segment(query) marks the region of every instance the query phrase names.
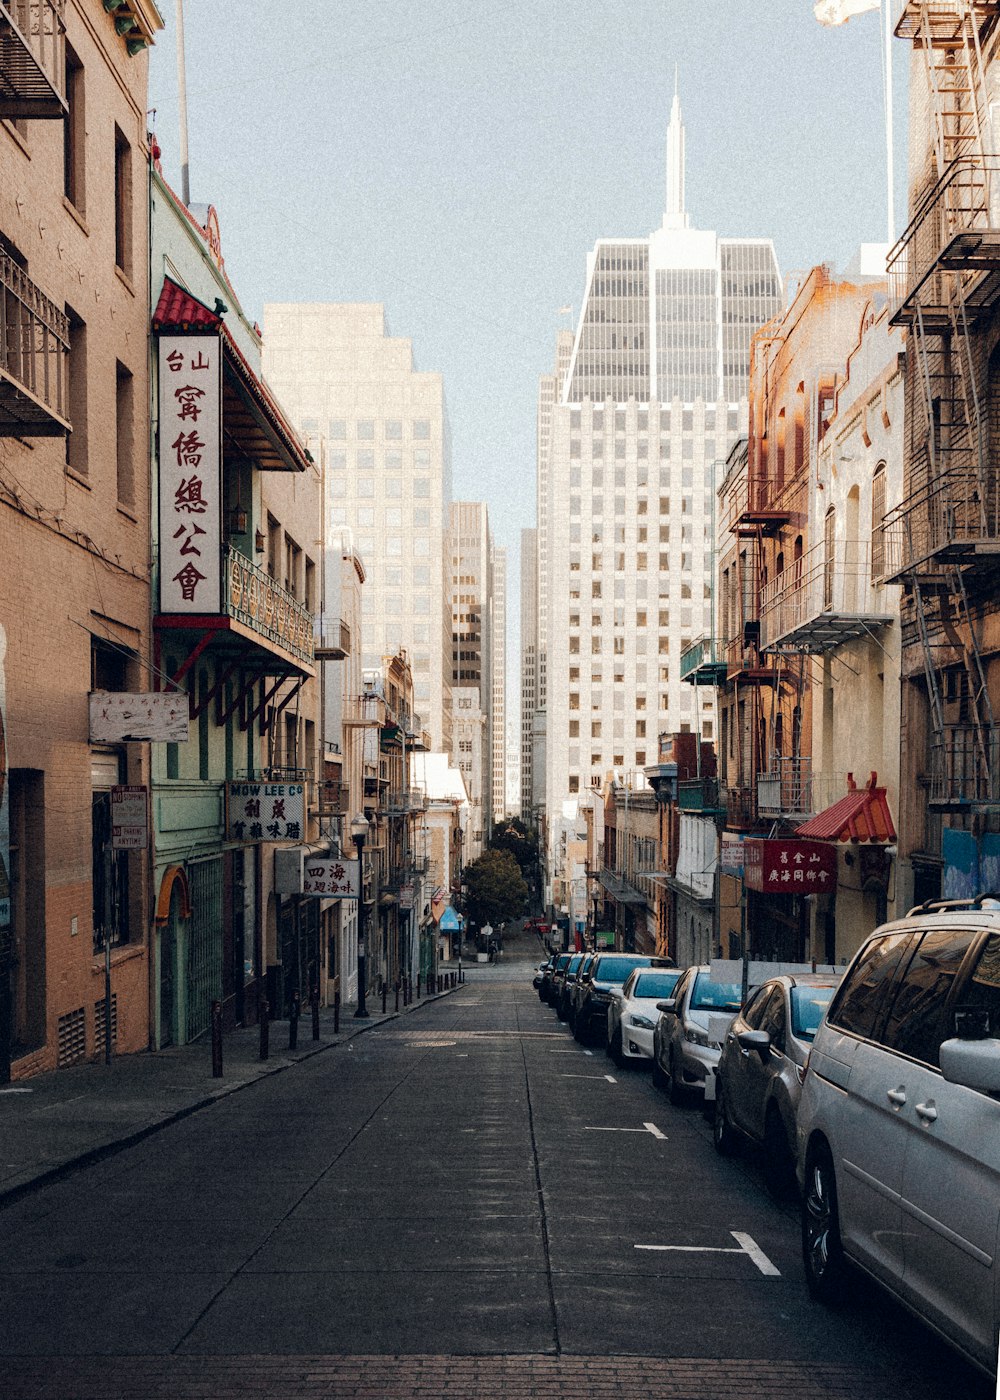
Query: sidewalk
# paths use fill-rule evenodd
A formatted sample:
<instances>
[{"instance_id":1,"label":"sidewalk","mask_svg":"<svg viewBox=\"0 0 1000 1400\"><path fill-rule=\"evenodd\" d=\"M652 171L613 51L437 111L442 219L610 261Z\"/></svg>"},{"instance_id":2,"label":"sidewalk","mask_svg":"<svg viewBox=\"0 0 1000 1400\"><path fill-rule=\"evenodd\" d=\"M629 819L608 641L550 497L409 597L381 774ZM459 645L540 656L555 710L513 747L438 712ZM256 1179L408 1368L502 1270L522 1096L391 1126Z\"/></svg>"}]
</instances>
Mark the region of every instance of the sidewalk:
<instances>
[{"instance_id":1,"label":"sidewalk","mask_svg":"<svg viewBox=\"0 0 1000 1400\"><path fill-rule=\"evenodd\" d=\"M162 1128L256 1082L346 1042L361 1033L449 995L448 989L395 1008L395 994L390 990L383 1016L380 995L369 997L370 1020L355 1020L353 1004L341 1008L339 1034L334 1035L334 1008L320 1010L320 1040L312 1040L312 1016L307 1006L299 1022L296 1051L288 1050L288 1021L275 1021L270 1024L268 1061L259 1060L259 1028L255 1026L226 1033L223 1042L223 1078L212 1078L212 1049L208 1037L186 1046L113 1058L112 1064L86 1063L0 1087L0 1206L72 1170L128 1147ZM458 963L442 965L442 971L457 970Z\"/></svg>"}]
</instances>

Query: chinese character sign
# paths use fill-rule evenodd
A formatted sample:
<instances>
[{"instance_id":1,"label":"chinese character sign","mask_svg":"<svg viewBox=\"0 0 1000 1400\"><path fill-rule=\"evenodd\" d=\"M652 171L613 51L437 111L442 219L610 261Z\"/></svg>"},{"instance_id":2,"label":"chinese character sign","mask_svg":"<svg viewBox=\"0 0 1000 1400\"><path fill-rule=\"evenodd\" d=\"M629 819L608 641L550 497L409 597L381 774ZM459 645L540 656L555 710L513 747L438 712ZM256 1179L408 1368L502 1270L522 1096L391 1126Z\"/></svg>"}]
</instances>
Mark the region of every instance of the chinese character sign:
<instances>
[{"instance_id":1,"label":"chinese character sign","mask_svg":"<svg viewBox=\"0 0 1000 1400\"><path fill-rule=\"evenodd\" d=\"M346 860L324 857L317 859L305 859L303 867L303 894L319 897L342 899L358 899L360 890L360 862L356 860Z\"/></svg>"},{"instance_id":2,"label":"chinese character sign","mask_svg":"<svg viewBox=\"0 0 1000 1400\"><path fill-rule=\"evenodd\" d=\"M235 841L258 842L303 841L305 831L305 786L299 783L263 782L232 782L227 787L227 838Z\"/></svg>"},{"instance_id":3,"label":"chinese character sign","mask_svg":"<svg viewBox=\"0 0 1000 1400\"><path fill-rule=\"evenodd\" d=\"M832 893L837 883L837 862L836 847L825 842L803 839L773 840L748 837L744 843L744 878L747 889L782 894Z\"/></svg>"},{"instance_id":4,"label":"chinese character sign","mask_svg":"<svg viewBox=\"0 0 1000 1400\"><path fill-rule=\"evenodd\" d=\"M220 443L221 343L217 335L159 337L159 497L160 612L167 613L216 614L221 611L221 462Z\"/></svg>"},{"instance_id":5,"label":"chinese character sign","mask_svg":"<svg viewBox=\"0 0 1000 1400\"><path fill-rule=\"evenodd\" d=\"M93 691L90 695L90 742L112 743L148 740L167 742L187 742L189 737L189 711L187 694L183 692L136 693Z\"/></svg>"}]
</instances>

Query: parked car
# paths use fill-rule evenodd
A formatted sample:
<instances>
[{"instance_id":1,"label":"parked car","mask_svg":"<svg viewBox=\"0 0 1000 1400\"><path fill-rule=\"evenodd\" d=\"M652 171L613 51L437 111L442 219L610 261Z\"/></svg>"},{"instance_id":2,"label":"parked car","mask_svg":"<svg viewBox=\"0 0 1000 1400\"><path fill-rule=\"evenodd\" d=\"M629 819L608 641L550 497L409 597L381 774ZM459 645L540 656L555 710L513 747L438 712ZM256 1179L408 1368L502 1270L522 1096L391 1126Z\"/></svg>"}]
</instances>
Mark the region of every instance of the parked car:
<instances>
[{"instance_id":1,"label":"parked car","mask_svg":"<svg viewBox=\"0 0 1000 1400\"><path fill-rule=\"evenodd\" d=\"M556 986L556 980L571 958L572 954L568 953L560 953L553 956L551 960L552 965L550 971L543 975L543 980L539 990L539 995L542 1000L552 1005Z\"/></svg>"},{"instance_id":2,"label":"parked car","mask_svg":"<svg viewBox=\"0 0 1000 1400\"><path fill-rule=\"evenodd\" d=\"M557 961L552 978L549 995L549 1004L555 1009L559 1019L564 1021L565 1015L562 1009L567 981L571 974L575 979L576 971L583 959L583 953L574 953L561 956Z\"/></svg>"},{"instance_id":3,"label":"parked car","mask_svg":"<svg viewBox=\"0 0 1000 1400\"><path fill-rule=\"evenodd\" d=\"M533 987L537 990L539 989L544 975L551 968L552 962L551 958L537 965L533 978Z\"/></svg>"},{"instance_id":4,"label":"parked car","mask_svg":"<svg viewBox=\"0 0 1000 1400\"><path fill-rule=\"evenodd\" d=\"M778 1199L785 1198L794 1183L796 1116L807 1057L817 1028L840 979L815 975L782 975L763 982L735 1018L724 1041L716 1073L714 1131L715 1148L725 1156L735 1151L743 1138L763 1147L765 1182L770 1193Z\"/></svg>"},{"instance_id":5,"label":"parked car","mask_svg":"<svg viewBox=\"0 0 1000 1400\"><path fill-rule=\"evenodd\" d=\"M579 1042L585 1043L597 1034L603 1046L607 1032L607 1012L613 993L619 989L631 971L638 966L669 965L669 960L658 959L648 955L609 952L597 954L589 969L586 982L582 987L576 1003L576 1012L573 1024L573 1034Z\"/></svg>"},{"instance_id":6,"label":"parked car","mask_svg":"<svg viewBox=\"0 0 1000 1400\"><path fill-rule=\"evenodd\" d=\"M662 967L640 967L633 970L626 979L618 993L612 993L607 1012L607 1052L621 1068L629 1061L648 1063L652 1059L654 1030L658 1014L655 1003L672 995L681 970Z\"/></svg>"},{"instance_id":7,"label":"parked car","mask_svg":"<svg viewBox=\"0 0 1000 1400\"><path fill-rule=\"evenodd\" d=\"M560 989L558 998L552 998L559 1021L568 1021L572 999L573 988L578 978L580 970L588 963L592 955L581 953L573 956L567 967Z\"/></svg>"},{"instance_id":8,"label":"parked car","mask_svg":"<svg viewBox=\"0 0 1000 1400\"><path fill-rule=\"evenodd\" d=\"M844 976L810 1049L797 1122L797 1166L802 1193L802 1249L809 1292L822 1301L839 1302L845 1294L851 1265L862 1268L989 1375L996 1371L1000 1299L995 1279L1000 1235L1000 901L981 899L930 904L876 930L862 946Z\"/></svg>"},{"instance_id":9,"label":"parked car","mask_svg":"<svg viewBox=\"0 0 1000 1400\"><path fill-rule=\"evenodd\" d=\"M674 989L673 996L658 1004L659 1015L654 1032L652 1074L654 1084L668 1092L671 1102L677 1106L705 1093L707 1077L711 1076L720 1057L722 1036L716 1028L718 1019L727 1015L731 1018L741 1007L741 986L739 982L717 982L712 979L710 965L704 964L690 967L683 972Z\"/></svg>"}]
</instances>

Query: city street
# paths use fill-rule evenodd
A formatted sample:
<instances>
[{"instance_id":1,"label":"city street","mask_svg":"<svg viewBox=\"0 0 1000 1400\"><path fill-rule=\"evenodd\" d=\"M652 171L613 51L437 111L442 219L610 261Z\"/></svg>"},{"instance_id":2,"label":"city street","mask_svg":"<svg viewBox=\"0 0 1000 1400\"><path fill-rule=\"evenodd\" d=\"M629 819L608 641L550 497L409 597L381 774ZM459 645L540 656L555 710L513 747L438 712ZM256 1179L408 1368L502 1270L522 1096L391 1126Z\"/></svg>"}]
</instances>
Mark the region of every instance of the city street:
<instances>
[{"instance_id":1,"label":"city street","mask_svg":"<svg viewBox=\"0 0 1000 1400\"><path fill-rule=\"evenodd\" d=\"M512 940L499 967L473 965L465 983L449 996L232 1095L116 1156L33 1193L0 1212L0 1394L9 1400L79 1400L92 1396L583 1396L827 1396L845 1400L930 1400L947 1392L982 1400L993 1391L907 1317L862 1283L840 1316L810 1303L801 1276L796 1208L771 1203L754 1162L716 1157L708 1125L697 1111L672 1108L642 1072L618 1071L599 1049L582 1049L532 990L529 939Z\"/></svg>"}]
</instances>

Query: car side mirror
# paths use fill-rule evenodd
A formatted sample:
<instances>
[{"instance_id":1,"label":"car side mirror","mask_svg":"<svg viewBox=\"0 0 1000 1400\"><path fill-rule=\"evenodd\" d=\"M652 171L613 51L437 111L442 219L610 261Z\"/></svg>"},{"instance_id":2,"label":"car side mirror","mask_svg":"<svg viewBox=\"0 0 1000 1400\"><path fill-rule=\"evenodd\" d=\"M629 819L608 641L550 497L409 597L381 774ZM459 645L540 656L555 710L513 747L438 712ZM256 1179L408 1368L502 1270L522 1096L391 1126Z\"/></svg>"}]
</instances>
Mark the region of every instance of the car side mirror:
<instances>
[{"instance_id":1,"label":"car side mirror","mask_svg":"<svg viewBox=\"0 0 1000 1400\"><path fill-rule=\"evenodd\" d=\"M669 998L655 1004L657 1010L663 1013L671 1013L675 1012L676 1006L676 1002L674 998Z\"/></svg>"},{"instance_id":2,"label":"car side mirror","mask_svg":"<svg viewBox=\"0 0 1000 1400\"><path fill-rule=\"evenodd\" d=\"M768 1054L771 1044L771 1037L768 1032L760 1030L746 1030L738 1033L736 1038L742 1049L749 1051L756 1051L763 1058Z\"/></svg>"},{"instance_id":3,"label":"car side mirror","mask_svg":"<svg viewBox=\"0 0 1000 1400\"><path fill-rule=\"evenodd\" d=\"M940 1065L943 1076L948 1081L972 1089L991 1094L1000 1093L1000 1041L991 1037L984 1039L952 1039L944 1041L940 1047Z\"/></svg>"}]
</instances>

